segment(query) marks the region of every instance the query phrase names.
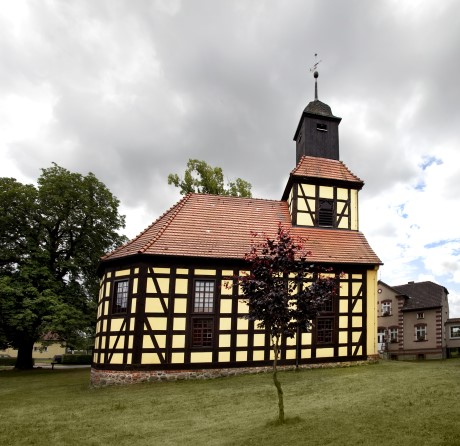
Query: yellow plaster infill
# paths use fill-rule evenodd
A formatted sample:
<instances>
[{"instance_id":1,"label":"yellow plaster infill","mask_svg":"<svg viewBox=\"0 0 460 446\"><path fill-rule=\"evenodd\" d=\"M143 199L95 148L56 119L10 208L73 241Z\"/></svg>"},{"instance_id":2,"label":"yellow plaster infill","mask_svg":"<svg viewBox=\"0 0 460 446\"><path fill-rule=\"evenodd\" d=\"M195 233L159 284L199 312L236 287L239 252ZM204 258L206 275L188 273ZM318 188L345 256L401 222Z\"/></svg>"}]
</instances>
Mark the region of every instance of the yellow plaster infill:
<instances>
[{"instance_id":1,"label":"yellow plaster infill","mask_svg":"<svg viewBox=\"0 0 460 446\"><path fill-rule=\"evenodd\" d=\"M101 353L100 358L100 362L102 365L105 361L105 354L103 353Z\"/></svg>"},{"instance_id":2,"label":"yellow plaster infill","mask_svg":"<svg viewBox=\"0 0 460 446\"><path fill-rule=\"evenodd\" d=\"M342 313L348 312L348 300L346 299L340 299L339 302L339 312Z\"/></svg>"},{"instance_id":3,"label":"yellow plaster infill","mask_svg":"<svg viewBox=\"0 0 460 446\"><path fill-rule=\"evenodd\" d=\"M201 275L216 275L216 270L214 269L195 269L194 273L195 273L196 276Z\"/></svg>"},{"instance_id":4,"label":"yellow plaster infill","mask_svg":"<svg viewBox=\"0 0 460 446\"><path fill-rule=\"evenodd\" d=\"M223 314L227 314L232 312L232 300L230 299L221 299L220 304L220 313Z\"/></svg>"},{"instance_id":5,"label":"yellow plaster infill","mask_svg":"<svg viewBox=\"0 0 460 446\"><path fill-rule=\"evenodd\" d=\"M154 330L166 330L167 328L167 318L165 317L149 317L148 320L153 331Z\"/></svg>"},{"instance_id":6,"label":"yellow plaster infill","mask_svg":"<svg viewBox=\"0 0 460 446\"><path fill-rule=\"evenodd\" d=\"M341 188L337 188L337 199L342 200L347 200L348 198L348 193L349 189Z\"/></svg>"},{"instance_id":7,"label":"yellow plaster infill","mask_svg":"<svg viewBox=\"0 0 460 446\"><path fill-rule=\"evenodd\" d=\"M108 279L112 277L112 272L107 272L106 276Z\"/></svg>"},{"instance_id":8,"label":"yellow plaster infill","mask_svg":"<svg viewBox=\"0 0 460 446\"><path fill-rule=\"evenodd\" d=\"M256 361L260 361L264 360L265 354L265 352L261 350L255 350L257 351L253 351L253 360Z\"/></svg>"},{"instance_id":9,"label":"yellow plaster infill","mask_svg":"<svg viewBox=\"0 0 460 446\"><path fill-rule=\"evenodd\" d=\"M128 276L130 275L130 269L126 269L124 270L120 270L115 272L115 277Z\"/></svg>"},{"instance_id":10,"label":"yellow plaster infill","mask_svg":"<svg viewBox=\"0 0 460 446\"><path fill-rule=\"evenodd\" d=\"M123 354L121 353L114 353L112 356L110 363L113 364L122 364L123 362Z\"/></svg>"},{"instance_id":11,"label":"yellow plaster infill","mask_svg":"<svg viewBox=\"0 0 460 446\"><path fill-rule=\"evenodd\" d=\"M291 350L286 350L286 359L295 359L296 357L296 350L294 349L289 349Z\"/></svg>"},{"instance_id":12,"label":"yellow plaster infill","mask_svg":"<svg viewBox=\"0 0 460 446\"><path fill-rule=\"evenodd\" d=\"M248 328L248 322L250 322L246 319L242 319L240 317L237 321L237 330L247 330Z\"/></svg>"},{"instance_id":13,"label":"yellow plaster infill","mask_svg":"<svg viewBox=\"0 0 460 446\"><path fill-rule=\"evenodd\" d=\"M154 294L159 292L160 293L165 294L169 293L169 282L170 284L169 278L157 278L157 282L160 289L158 290L156 289L155 284L152 278L150 276L147 281L147 293L151 293Z\"/></svg>"},{"instance_id":14,"label":"yellow plaster infill","mask_svg":"<svg viewBox=\"0 0 460 446\"><path fill-rule=\"evenodd\" d=\"M265 335L263 334L254 334L253 337L253 342L254 346L259 347L261 347L265 345Z\"/></svg>"},{"instance_id":15,"label":"yellow plaster infill","mask_svg":"<svg viewBox=\"0 0 460 446\"><path fill-rule=\"evenodd\" d=\"M339 316L339 328L343 329L344 328L348 328L348 316Z\"/></svg>"},{"instance_id":16,"label":"yellow plaster infill","mask_svg":"<svg viewBox=\"0 0 460 446\"><path fill-rule=\"evenodd\" d=\"M297 210L300 211L307 211L307 207L305 199L301 197L299 197L297 205Z\"/></svg>"},{"instance_id":17,"label":"yellow plaster infill","mask_svg":"<svg viewBox=\"0 0 460 446\"><path fill-rule=\"evenodd\" d=\"M134 270L134 274L138 274L139 272L139 268L135 268Z\"/></svg>"},{"instance_id":18,"label":"yellow plaster infill","mask_svg":"<svg viewBox=\"0 0 460 446\"><path fill-rule=\"evenodd\" d=\"M230 352L219 352L218 359L219 362L229 362L230 360Z\"/></svg>"},{"instance_id":19,"label":"yellow plaster infill","mask_svg":"<svg viewBox=\"0 0 460 446\"><path fill-rule=\"evenodd\" d=\"M183 335L174 335L172 341L172 347L175 348L185 348L185 336Z\"/></svg>"},{"instance_id":20,"label":"yellow plaster infill","mask_svg":"<svg viewBox=\"0 0 460 446\"><path fill-rule=\"evenodd\" d=\"M127 364L132 364L132 353L128 353L127 356Z\"/></svg>"},{"instance_id":21,"label":"yellow plaster infill","mask_svg":"<svg viewBox=\"0 0 460 446\"><path fill-rule=\"evenodd\" d=\"M247 351L237 351L236 354L236 361L239 362L243 362L247 361Z\"/></svg>"},{"instance_id":22,"label":"yellow plaster infill","mask_svg":"<svg viewBox=\"0 0 460 446\"><path fill-rule=\"evenodd\" d=\"M133 336L129 336L128 339L128 347L129 349L133 348L133 338L134 338Z\"/></svg>"},{"instance_id":23,"label":"yellow plaster infill","mask_svg":"<svg viewBox=\"0 0 460 446\"><path fill-rule=\"evenodd\" d=\"M175 313L186 313L187 309L187 299L185 298L175 298L174 305L174 309Z\"/></svg>"},{"instance_id":24,"label":"yellow plaster infill","mask_svg":"<svg viewBox=\"0 0 460 446\"><path fill-rule=\"evenodd\" d=\"M363 321L363 317L361 316L353 316L352 319L352 327L355 328L360 328L363 326L363 322L365 325L365 321Z\"/></svg>"},{"instance_id":25,"label":"yellow plaster infill","mask_svg":"<svg viewBox=\"0 0 460 446\"><path fill-rule=\"evenodd\" d=\"M212 352L192 352L191 355L191 363L208 363L212 362Z\"/></svg>"},{"instance_id":26,"label":"yellow plaster infill","mask_svg":"<svg viewBox=\"0 0 460 446\"><path fill-rule=\"evenodd\" d=\"M187 269L179 268L177 269L176 270L176 274L187 275L188 275L189 270Z\"/></svg>"},{"instance_id":27,"label":"yellow plaster infill","mask_svg":"<svg viewBox=\"0 0 460 446\"><path fill-rule=\"evenodd\" d=\"M111 331L120 331L122 325L124 321L124 319L112 319L111 324Z\"/></svg>"},{"instance_id":28,"label":"yellow plaster infill","mask_svg":"<svg viewBox=\"0 0 460 446\"><path fill-rule=\"evenodd\" d=\"M370 355L377 355L377 310L376 306L377 298L377 280L378 266L374 269L376 270L368 271L367 276L367 328L367 353Z\"/></svg>"},{"instance_id":29,"label":"yellow plaster infill","mask_svg":"<svg viewBox=\"0 0 460 446\"><path fill-rule=\"evenodd\" d=\"M311 345L312 341L312 334L310 333L302 333L301 336L301 343L304 345Z\"/></svg>"},{"instance_id":30,"label":"yellow plaster infill","mask_svg":"<svg viewBox=\"0 0 460 446\"><path fill-rule=\"evenodd\" d=\"M313 221L310 215L311 214L298 213L297 216L297 224L300 226L313 226Z\"/></svg>"},{"instance_id":31,"label":"yellow plaster infill","mask_svg":"<svg viewBox=\"0 0 460 446\"><path fill-rule=\"evenodd\" d=\"M355 343L359 342L359 341L361 337L362 332L353 332L352 335L352 342Z\"/></svg>"},{"instance_id":32,"label":"yellow plaster infill","mask_svg":"<svg viewBox=\"0 0 460 446\"><path fill-rule=\"evenodd\" d=\"M160 313L164 313L164 311L160 298L156 297L146 297L145 311L149 313L151 312ZM167 309L168 307L168 298L164 298L163 300L166 306Z\"/></svg>"},{"instance_id":33,"label":"yellow plaster infill","mask_svg":"<svg viewBox=\"0 0 460 446\"><path fill-rule=\"evenodd\" d=\"M153 267L154 274L170 274L170 268L155 267L154 269Z\"/></svg>"},{"instance_id":34,"label":"yellow plaster infill","mask_svg":"<svg viewBox=\"0 0 460 446\"><path fill-rule=\"evenodd\" d=\"M117 340L117 336L110 336L109 341L109 347L110 349L114 348L116 340ZM117 347L122 348L124 345L124 336L120 336L120 339L118 340Z\"/></svg>"},{"instance_id":35,"label":"yellow plaster infill","mask_svg":"<svg viewBox=\"0 0 460 446\"><path fill-rule=\"evenodd\" d=\"M144 364L160 364L161 362L157 354L155 353L144 353L142 354L141 363Z\"/></svg>"},{"instance_id":36,"label":"yellow plaster infill","mask_svg":"<svg viewBox=\"0 0 460 446\"><path fill-rule=\"evenodd\" d=\"M301 352L301 358L304 359L310 359L311 357L311 350L309 349L303 349Z\"/></svg>"},{"instance_id":37,"label":"yellow plaster infill","mask_svg":"<svg viewBox=\"0 0 460 446\"><path fill-rule=\"evenodd\" d=\"M338 226L339 229L347 229L348 227L348 217L343 217L340 221L339 225Z\"/></svg>"},{"instance_id":38,"label":"yellow plaster infill","mask_svg":"<svg viewBox=\"0 0 460 446\"><path fill-rule=\"evenodd\" d=\"M221 295L232 295L233 289L233 281L231 280L222 280L221 283Z\"/></svg>"},{"instance_id":39,"label":"yellow plaster infill","mask_svg":"<svg viewBox=\"0 0 460 446\"><path fill-rule=\"evenodd\" d=\"M302 187L305 194L305 195L310 196L315 196L316 192L316 188L314 185L305 183L302 183ZM299 185L298 191L299 195L303 192L302 191L300 187Z\"/></svg>"},{"instance_id":40,"label":"yellow plaster infill","mask_svg":"<svg viewBox=\"0 0 460 446\"><path fill-rule=\"evenodd\" d=\"M340 333L339 331L339 344L348 343L348 333L346 332L341 331Z\"/></svg>"},{"instance_id":41,"label":"yellow plaster infill","mask_svg":"<svg viewBox=\"0 0 460 446\"><path fill-rule=\"evenodd\" d=\"M339 347L338 352L339 356L348 356L348 351L347 347Z\"/></svg>"},{"instance_id":42,"label":"yellow plaster infill","mask_svg":"<svg viewBox=\"0 0 460 446\"><path fill-rule=\"evenodd\" d=\"M352 294L355 298L356 297L360 294L359 293L362 286L362 283L353 282L352 285Z\"/></svg>"},{"instance_id":43,"label":"yellow plaster infill","mask_svg":"<svg viewBox=\"0 0 460 446\"><path fill-rule=\"evenodd\" d=\"M233 277L234 273L233 274L233 270L222 270L222 276L227 277Z\"/></svg>"},{"instance_id":44,"label":"yellow plaster infill","mask_svg":"<svg viewBox=\"0 0 460 446\"><path fill-rule=\"evenodd\" d=\"M134 314L135 314L136 310L136 306L137 300L136 298L133 298L131 304L131 313Z\"/></svg>"},{"instance_id":45,"label":"yellow plaster infill","mask_svg":"<svg viewBox=\"0 0 460 446\"><path fill-rule=\"evenodd\" d=\"M138 278L134 278L133 283L133 294L137 294L138 290Z\"/></svg>"},{"instance_id":46,"label":"yellow plaster infill","mask_svg":"<svg viewBox=\"0 0 460 446\"><path fill-rule=\"evenodd\" d=\"M144 335L143 338L143 347L144 349L151 348L155 348L151 338L149 335ZM166 342L166 336L164 335L155 335L155 338L158 344L159 348L165 348Z\"/></svg>"},{"instance_id":47,"label":"yellow plaster infill","mask_svg":"<svg viewBox=\"0 0 460 446\"><path fill-rule=\"evenodd\" d=\"M318 348L316 351L316 357L318 358L322 358L333 357L334 355L334 349L332 348Z\"/></svg>"},{"instance_id":48,"label":"yellow plaster infill","mask_svg":"<svg viewBox=\"0 0 460 446\"><path fill-rule=\"evenodd\" d=\"M244 314L248 313L248 305L246 303L239 300L238 303L238 307L237 312L240 314Z\"/></svg>"},{"instance_id":49,"label":"yellow plaster infill","mask_svg":"<svg viewBox=\"0 0 460 446\"><path fill-rule=\"evenodd\" d=\"M186 329L186 318L184 317L175 317L174 319L173 326L173 330L177 331Z\"/></svg>"},{"instance_id":50,"label":"yellow plaster infill","mask_svg":"<svg viewBox=\"0 0 460 446\"><path fill-rule=\"evenodd\" d=\"M350 213L351 217L351 229L356 230L360 229L359 228L358 219L358 191L352 189L351 194L351 209Z\"/></svg>"},{"instance_id":51,"label":"yellow plaster infill","mask_svg":"<svg viewBox=\"0 0 460 446\"><path fill-rule=\"evenodd\" d=\"M219 322L220 330L231 330L231 318L220 318Z\"/></svg>"},{"instance_id":52,"label":"yellow plaster infill","mask_svg":"<svg viewBox=\"0 0 460 446\"><path fill-rule=\"evenodd\" d=\"M334 188L330 186L320 186L319 191L319 197L323 199L333 199L334 195Z\"/></svg>"},{"instance_id":53,"label":"yellow plaster infill","mask_svg":"<svg viewBox=\"0 0 460 446\"><path fill-rule=\"evenodd\" d=\"M105 284L105 297L109 297L110 295L110 283L108 282L106 283Z\"/></svg>"},{"instance_id":54,"label":"yellow plaster infill","mask_svg":"<svg viewBox=\"0 0 460 446\"><path fill-rule=\"evenodd\" d=\"M188 279L181 278L177 278L175 282L175 293L178 294L187 294L188 290Z\"/></svg>"},{"instance_id":55,"label":"yellow plaster infill","mask_svg":"<svg viewBox=\"0 0 460 446\"><path fill-rule=\"evenodd\" d=\"M221 348L230 347L231 343L231 335L227 334L223 334L225 335L219 335L219 348Z\"/></svg>"},{"instance_id":56,"label":"yellow plaster infill","mask_svg":"<svg viewBox=\"0 0 460 446\"><path fill-rule=\"evenodd\" d=\"M237 336L237 347L246 347L248 344L248 335L246 334L240 334L238 335Z\"/></svg>"},{"instance_id":57,"label":"yellow plaster infill","mask_svg":"<svg viewBox=\"0 0 460 446\"><path fill-rule=\"evenodd\" d=\"M180 364L184 362L184 353L180 352L173 352L171 356L171 362L176 364Z\"/></svg>"},{"instance_id":58,"label":"yellow plaster infill","mask_svg":"<svg viewBox=\"0 0 460 446\"><path fill-rule=\"evenodd\" d=\"M353 310L354 313L362 313L362 299L358 299Z\"/></svg>"}]
</instances>

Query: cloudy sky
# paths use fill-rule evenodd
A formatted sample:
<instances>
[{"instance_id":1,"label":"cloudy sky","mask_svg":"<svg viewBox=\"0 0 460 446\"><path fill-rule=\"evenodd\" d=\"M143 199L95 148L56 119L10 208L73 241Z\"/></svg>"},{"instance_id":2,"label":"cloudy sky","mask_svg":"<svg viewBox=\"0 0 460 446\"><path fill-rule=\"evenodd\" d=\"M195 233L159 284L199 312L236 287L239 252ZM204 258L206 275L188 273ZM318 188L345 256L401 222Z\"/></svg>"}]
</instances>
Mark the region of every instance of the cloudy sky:
<instances>
[{"instance_id":1,"label":"cloudy sky","mask_svg":"<svg viewBox=\"0 0 460 446\"><path fill-rule=\"evenodd\" d=\"M340 127L340 155L349 168L367 183L360 194L360 228L384 263L379 278L391 286L430 279L448 288L451 317L460 317L460 237L458 226L460 123L460 2L445 0L353 0L181 0L2 0L0 11L0 176L12 176L23 182L34 182L42 169L54 162L72 171L95 174L121 200L121 210L127 217L126 235L133 237L181 198L177 189L167 184L168 173L182 173L189 158L196 158L221 167L229 180L240 177L252 183L254 197L279 199L295 162L294 132L303 109L313 98L314 84L310 69L319 53L319 99L331 106L334 114L343 118Z\"/></svg>"}]
</instances>

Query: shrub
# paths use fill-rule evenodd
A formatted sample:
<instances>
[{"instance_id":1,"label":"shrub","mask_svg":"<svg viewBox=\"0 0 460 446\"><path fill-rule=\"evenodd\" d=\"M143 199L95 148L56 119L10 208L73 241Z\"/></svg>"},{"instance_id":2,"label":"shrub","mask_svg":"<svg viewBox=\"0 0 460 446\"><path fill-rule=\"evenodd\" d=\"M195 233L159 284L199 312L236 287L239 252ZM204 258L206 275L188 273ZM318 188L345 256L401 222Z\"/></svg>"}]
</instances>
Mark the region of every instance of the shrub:
<instances>
[{"instance_id":1,"label":"shrub","mask_svg":"<svg viewBox=\"0 0 460 446\"><path fill-rule=\"evenodd\" d=\"M64 354L66 355L62 355L62 364L91 364L92 359L92 355L82 354Z\"/></svg>"},{"instance_id":2,"label":"shrub","mask_svg":"<svg viewBox=\"0 0 460 446\"><path fill-rule=\"evenodd\" d=\"M0 358L0 366L14 366L16 362L16 358L12 357L2 357L4 358Z\"/></svg>"}]
</instances>

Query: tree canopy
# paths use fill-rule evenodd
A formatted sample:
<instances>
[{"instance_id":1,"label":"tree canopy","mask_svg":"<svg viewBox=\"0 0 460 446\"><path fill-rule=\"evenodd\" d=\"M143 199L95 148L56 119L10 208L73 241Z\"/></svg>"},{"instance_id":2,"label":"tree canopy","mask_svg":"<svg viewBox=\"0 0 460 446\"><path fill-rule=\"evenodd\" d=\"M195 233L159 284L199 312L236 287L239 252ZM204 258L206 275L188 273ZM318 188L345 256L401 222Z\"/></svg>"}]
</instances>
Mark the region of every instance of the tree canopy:
<instances>
[{"instance_id":1,"label":"tree canopy","mask_svg":"<svg viewBox=\"0 0 460 446\"><path fill-rule=\"evenodd\" d=\"M70 343L91 326L95 317L96 298L98 289L97 266L102 255L126 240L117 232L124 227L124 217L118 213L119 202L106 187L91 173L84 176L54 164L49 168L43 169L36 186L23 184L12 178L0 178L0 346L18 348L17 368L32 368L32 345L49 332L60 340Z\"/></svg>"},{"instance_id":2,"label":"tree canopy","mask_svg":"<svg viewBox=\"0 0 460 446\"><path fill-rule=\"evenodd\" d=\"M275 238L254 236L250 252L246 254L245 258L249 265L249 273L238 276L237 283L241 287L243 296L242 300L248 305L248 312L247 319L257 322L259 328L267 329L272 339L272 347L274 352L273 371L273 380L278 392L279 408L279 422L284 424L284 405L282 388L277 376L277 366L279 358L282 337L291 338L300 333L310 332L317 316L325 304L333 298L337 287L335 275L329 272L320 273L320 268L308 262L307 257L312 254L304 249L302 240L295 240L286 229L279 225L277 234Z\"/></svg>"},{"instance_id":3,"label":"tree canopy","mask_svg":"<svg viewBox=\"0 0 460 446\"><path fill-rule=\"evenodd\" d=\"M234 181L227 181L227 186L225 183L222 168L218 167L213 167L209 165L204 161L193 159L189 159L183 178L181 178L176 174L169 174L168 179L168 183L180 188L180 194L185 195L191 192L242 197L251 197L251 184L243 179L238 178Z\"/></svg>"}]
</instances>

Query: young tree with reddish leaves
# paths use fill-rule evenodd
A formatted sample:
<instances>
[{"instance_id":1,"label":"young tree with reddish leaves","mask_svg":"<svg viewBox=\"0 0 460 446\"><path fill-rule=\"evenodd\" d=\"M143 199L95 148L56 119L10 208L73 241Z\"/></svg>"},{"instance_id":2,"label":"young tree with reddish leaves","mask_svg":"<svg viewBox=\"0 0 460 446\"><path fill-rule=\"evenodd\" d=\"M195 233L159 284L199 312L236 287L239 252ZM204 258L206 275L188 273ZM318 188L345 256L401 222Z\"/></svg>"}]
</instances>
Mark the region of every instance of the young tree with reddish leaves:
<instances>
[{"instance_id":1,"label":"young tree with reddish leaves","mask_svg":"<svg viewBox=\"0 0 460 446\"><path fill-rule=\"evenodd\" d=\"M273 366L273 380L277 390L279 411L279 423L284 423L284 404L282 388L277 376L277 367L280 354L281 342L283 338L292 338L299 332L310 332L320 309L328 300L332 299L336 291L337 283L334 277L329 274L321 274L318 267L308 262L306 258L312 254L304 249L302 240L296 240L280 224L275 239L265 236L262 241L258 241L258 235L253 233L253 240L250 252L246 254L245 259L249 265L249 274L238 276L237 281L241 287L243 295L242 300L247 303L249 309L247 319L257 322L259 328L267 329L270 333L274 355Z\"/></svg>"}]
</instances>

